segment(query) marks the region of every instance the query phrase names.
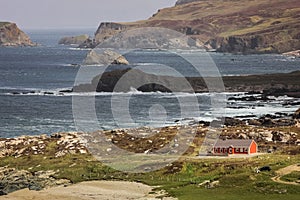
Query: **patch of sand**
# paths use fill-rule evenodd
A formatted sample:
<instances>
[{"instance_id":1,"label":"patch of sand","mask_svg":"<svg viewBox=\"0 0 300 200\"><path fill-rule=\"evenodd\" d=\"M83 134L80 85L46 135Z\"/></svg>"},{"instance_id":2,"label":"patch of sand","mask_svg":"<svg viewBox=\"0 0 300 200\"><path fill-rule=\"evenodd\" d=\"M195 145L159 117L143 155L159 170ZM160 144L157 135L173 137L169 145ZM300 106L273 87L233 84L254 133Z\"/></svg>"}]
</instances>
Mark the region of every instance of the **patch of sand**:
<instances>
[{"instance_id":1,"label":"patch of sand","mask_svg":"<svg viewBox=\"0 0 300 200\"><path fill-rule=\"evenodd\" d=\"M153 187L148 186L140 183L117 181L92 181L88 182L84 182L76 184L66 187L55 187L47 189L40 191L31 191L27 189L22 190L9 194L5 196L0 196L0 200L7 200L5 199L14 200L53 200L51 199L60 200L123 200L155 200L158 194L152 194ZM175 200L174 198L164 197L163 200Z\"/></svg>"}]
</instances>

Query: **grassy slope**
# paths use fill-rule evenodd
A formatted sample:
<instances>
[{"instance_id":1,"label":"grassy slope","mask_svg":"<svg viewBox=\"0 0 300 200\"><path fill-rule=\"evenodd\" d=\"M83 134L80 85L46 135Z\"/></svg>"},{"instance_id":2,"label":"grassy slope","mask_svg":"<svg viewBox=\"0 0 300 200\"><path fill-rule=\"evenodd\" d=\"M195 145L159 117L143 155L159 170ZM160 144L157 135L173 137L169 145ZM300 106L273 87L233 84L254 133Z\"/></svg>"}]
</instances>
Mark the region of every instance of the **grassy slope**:
<instances>
[{"instance_id":1,"label":"grassy slope","mask_svg":"<svg viewBox=\"0 0 300 200\"><path fill-rule=\"evenodd\" d=\"M199 24L195 24L195 27L206 23L216 28L220 32L217 34L226 35L236 35L254 32L264 30L268 28L272 28L272 23L279 20L284 24L299 23L300 2L297 0L250 0L241 0L237 1L231 0L226 1L216 0L205 0L201 1L164 9L157 13L154 17L150 18L150 21L161 20L184 20L186 24L194 20L204 19L203 22L199 22Z\"/></svg>"},{"instance_id":2,"label":"grassy slope","mask_svg":"<svg viewBox=\"0 0 300 200\"><path fill-rule=\"evenodd\" d=\"M291 200L298 199L300 192L299 186L288 186L272 182L270 178L275 176L275 170L300 162L300 155L292 156L278 154L274 155L268 155L245 159L209 159L203 160L186 157L169 167L154 172L143 174L129 174L117 171L111 168L105 166L91 156L77 155L69 155L59 158L54 158L53 154L56 144L48 145L46 154L15 158L9 157L0 159L0 166L8 166L28 170L32 172L43 170L60 170L56 175L57 178L65 178L70 179L73 183L90 180L123 180L143 182L149 185L159 186L173 196L183 200L203 199L208 200L235 199L248 200L256 198L258 200L262 199L267 200L267 199L278 200L283 198ZM199 187L198 184L206 180L220 180L220 186L210 189L203 187ZM272 172L263 172L257 175L254 171L254 167L260 167L266 165L271 166Z\"/></svg>"},{"instance_id":3,"label":"grassy slope","mask_svg":"<svg viewBox=\"0 0 300 200\"><path fill-rule=\"evenodd\" d=\"M179 31L185 31L187 27L191 27L193 32L193 37L198 39L204 43L212 39L233 36L251 37L252 36L262 36L264 40L261 45L266 45L260 48L261 50L275 47L277 51L282 52L295 49L300 48L299 38L300 40L300 1L298 0L238 0L200 0L202 1L166 8L161 10L148 20L141 21L127 24L145 26L158 26L170 28Z\"/></svg>"}]
</instances>

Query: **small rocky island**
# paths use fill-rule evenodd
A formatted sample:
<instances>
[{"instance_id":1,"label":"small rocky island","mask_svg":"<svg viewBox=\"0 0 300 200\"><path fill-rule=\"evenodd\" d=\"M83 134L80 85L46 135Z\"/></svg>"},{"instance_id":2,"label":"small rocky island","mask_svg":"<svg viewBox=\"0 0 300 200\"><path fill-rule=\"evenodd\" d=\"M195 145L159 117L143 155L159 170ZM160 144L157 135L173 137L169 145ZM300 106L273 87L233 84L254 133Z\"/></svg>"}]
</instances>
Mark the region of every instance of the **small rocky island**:
<instances>
[{"instance_id":1,"label":"small rocky island","mask_svg":"<svg viewBox=\"0 0 300 200\"><path fill-rule=\"evenodd\" d=\"M87 55L84 61L83 60L83 65L107 65L111 64L120 65L129 65L129 63L124 56L114 51L110 50L106 50L101 52L100 49L93 49L95 50L91 50Z\"/></svg>"},{"instance_id":2,"label":"small rocky island","mask_svg":"<svg viewBox=\"0 0 300 200\"><path fill-rule=\"evenodd\" d=\"M31 41L31 40L27 34L26 34L21 30L18 27L15 23L7 22L0 22L0 46L36 46L37 44Z\"/></svg>"},{"instance_id":3,"label":"small rocky island","mask_svg":"<svg viewBox=\"0 0 300 200\"><path fill-rule=\"evenodd\" d=\"M84 42L89 39L89 36L86 34L82 35L76 36L67 37L64 37L60 39L58 43L64 45L79 45L83 43Z\"/></svg>"}]
</instances>

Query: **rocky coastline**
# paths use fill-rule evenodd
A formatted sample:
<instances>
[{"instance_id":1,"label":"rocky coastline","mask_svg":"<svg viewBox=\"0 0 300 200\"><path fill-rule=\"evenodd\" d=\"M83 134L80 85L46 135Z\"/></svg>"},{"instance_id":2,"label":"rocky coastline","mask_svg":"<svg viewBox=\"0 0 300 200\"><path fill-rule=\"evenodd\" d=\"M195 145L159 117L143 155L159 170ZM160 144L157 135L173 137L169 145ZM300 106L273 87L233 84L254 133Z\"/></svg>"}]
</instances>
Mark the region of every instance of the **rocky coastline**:
<instances>
[{"instance_id":1,"label":"rocky coastline","mask_svg":"<svg viewBox=\"0 0 300 200\"><path fill-rule=\"evenodd\" d=\"M31 41L28 35L26 35L23 31L19 29L15 23L5 22L0 22L0 46L6 47L10 46L14 47L23 46L37 46L37 44Z\"/></svg>"},{"instance_id":2,"label":"rocky coastline","mask_svg":"<svg viewBox=\"0 0 300 200\"><path fill-rule=\"evenodd\" d=\"M145 82L143 83L152 82L151 84L146 84L136 89L143 92L192 92L198 93L209 92L207 87L206 82L210 82L211 83L220 81L220 78L214 77L208 77L204 78L200 77L192 77L182 78L167 76L161 76L152 74L148 74L136 69L126 69L124 70L116 70L104 73L95 77L90 84L80 85L74 87L72 91L77 92L95 92L93 91L102 92L129 92L136 84L137 80L142 80ZM258 94L261 96L256 98L267 99L267 96L282 96L286 95L291 97L300 98L300 71L296 71L291 73L270 74L260 75L238 76L229 76L221 77L224 83L225 89L224 91L220 91L220 88L211 88L215 91L209 91L212 92L245 92L251 94ZM115 88L116 85L122 76L130 72L131 78L129 76L121 87ZM184 80L188 81L192 87L192 90L183 84L177 84L183 82ZM250 99L243 99L249 102ZM175 89L173 86L174 86L179 85ZM174 88L172 91L168 88Z\"/></svg>"},{"instance_id":3,"label":"rocky coastline","mask_svg":"<svg viewBox=\"0 0 300 200\"><path fill-rule=\"evenodd\" d=\"M220 139L254 139L259 145L259 151L262 153L284 152L290 155L295 155L299 153L300 139L300 108L293 115L279 117L268 115L259 118L243 119L225 117L224 124L221 130ZM107 140L122 149L141 154L150 154L166 145L173 144L173 152L185 141L174 140L175 134L182 133L195 133L195 138L192 144L188 141L190 146L186 153L186 156L193 155L197 152L197 146L202 143L208 132L210 123L203 121L192 121L185 125L177 125L161 128L139 127L141 128L108 130L97 131L95 134L105 136ZM63 158L70 155L81 155L89 157L90 155L86 142L88 141L82 138L85 133L76 132L56 133L50 135L24 136L13 138L0 138L0 160L5 158L18 159L37 157L41 156L45 159L56 159ZM18 169L4 163L0 164L0 195L4 195L22 189L27 188L31 190L42 190L40 189L61 185L65 186L70 185L73 181L55 177L60 171L48 170L43 170L33 171L30 169ZM115 150L109 149L98 149L102 154L107 156L116 154ZM143 133L145 137L135 137L133 133Z\"/></svg>"}]
</instances>

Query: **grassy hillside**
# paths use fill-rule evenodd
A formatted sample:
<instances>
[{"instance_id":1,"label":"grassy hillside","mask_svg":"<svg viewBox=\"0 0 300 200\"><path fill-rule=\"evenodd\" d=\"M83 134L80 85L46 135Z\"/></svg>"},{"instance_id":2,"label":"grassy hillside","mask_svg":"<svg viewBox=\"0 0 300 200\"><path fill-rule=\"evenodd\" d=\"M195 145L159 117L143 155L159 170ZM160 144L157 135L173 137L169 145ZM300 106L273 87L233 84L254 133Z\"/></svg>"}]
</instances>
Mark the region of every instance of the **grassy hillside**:
<instances>
[{"instance_id":1,"label":"grassy hillside","mask_svg":"<svg viewBox=\"0 0 300 200\"><path fill-rule=\"evenodd\" d=\"M263 52L278 52L280 53L300 49L300 0L205 0L201 0L188 3L180 4L170 8L161 9L148 20L121 24L130 27L151 26L164 27L176 30L191 36L209 48L217 49L223 52Z\"/></svg>"},{"instance_id":2,"label":"grassy hillside","mask_svg":"<svg viewBox=\"0 0 300 200\"><path fill-rule=\"evenodd\" d=\"M68 155L61 158L55 158L49 153L44 155L36 155L28 157L13 158L15 157L0 158L0 166L14 167L20 170L28 170L33 174L39 171L52 170L57 172L53 177L59 179L69 179L73 183L92 180L121 180L141 182L154 186L158 186L157 190L165 189L171 196L177 197L180 200L197 200L201 199L208 200L219 200L230 199L253 200L251 199L263 200L267 199L278 200L284 199L295 200L299 198L300 193L299 186L295 185L287 185L274 182L270 179L276 175L275 170L283 168L292 164L299 163L299 155L294 156L277 154L260 156L246 159L209 159L185 158L161 170L144 174L130 174L114 170L102 164L90 156L72 155ZM256 167L267 166L273 169L269 172L264 172L257 174L254 169ZM204 181L216 182L216 186L201 185ZM295 177L294 173L289 176Z\"/></svg>"}]
</instances>

